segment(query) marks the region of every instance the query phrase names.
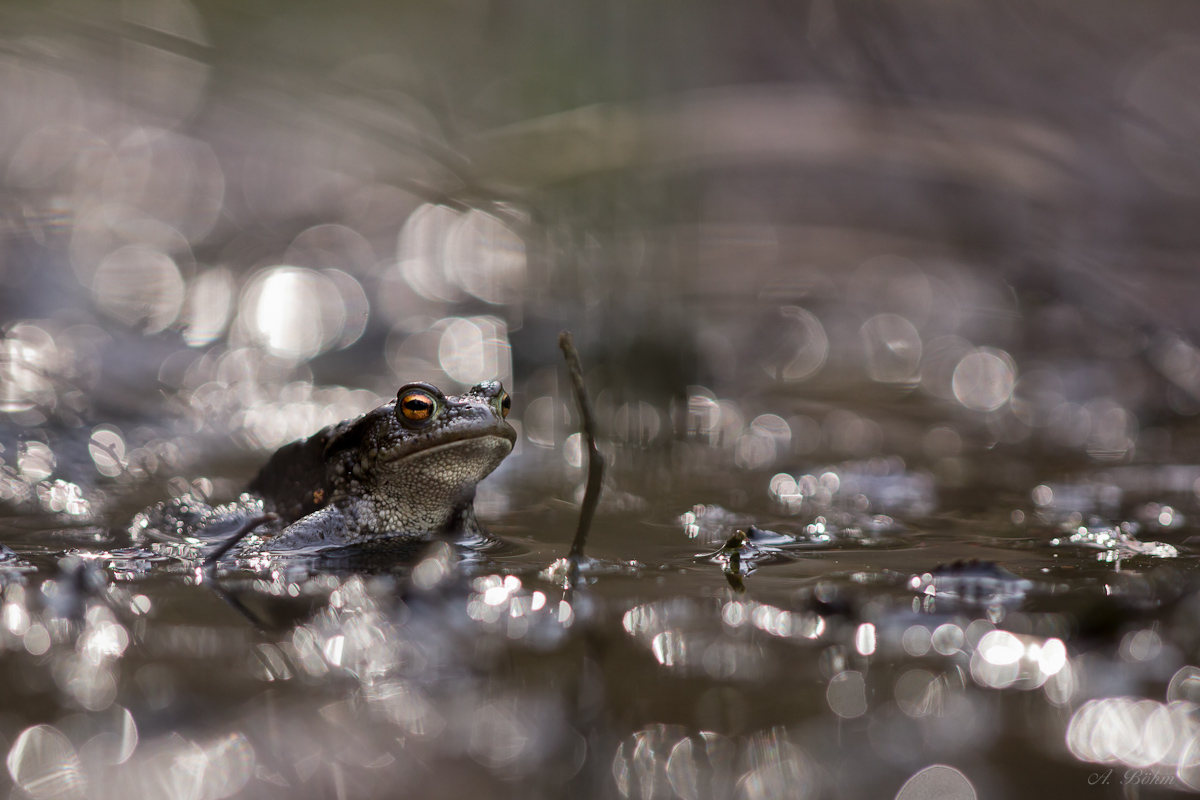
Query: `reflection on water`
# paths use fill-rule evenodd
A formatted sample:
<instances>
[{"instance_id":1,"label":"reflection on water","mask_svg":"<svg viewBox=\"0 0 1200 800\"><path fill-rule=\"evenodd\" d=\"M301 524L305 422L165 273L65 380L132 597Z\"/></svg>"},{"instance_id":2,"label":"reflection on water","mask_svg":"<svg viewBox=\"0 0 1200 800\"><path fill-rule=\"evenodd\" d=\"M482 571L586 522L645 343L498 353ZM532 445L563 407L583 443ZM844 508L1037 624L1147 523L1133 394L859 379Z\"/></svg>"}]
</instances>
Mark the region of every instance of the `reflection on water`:
<instances>
[{"instance_id":1,"label":"reflection on water","mask_svg":"<svg viewBox=\"0 0 1200 800\"><path fill-rule=\"evenodd\" d=\"M9 776L34 797L176 794L208 797L315 794L352 782L355 794L374 794L399 781L434 785L454 772L456 789L512 780L554 792L586 784L595 794L627 797L826 796L887 788L899 797L974 796L981 786L1012 786L1013 780L979 757L1012 730L1039 743L1028 755L1045 775L1077 763L1138 769L1183 789L1194 785L1195 740L1194 598L1174 573L1161 573L1162 552L1129 552L1117 563L1095 561L1088 546L1064 550L1055 523L1016 528L987 551L1020 567L1019 575L984 561L933 566L939 556L911 546L883 562L871 551L840 550L829 536L801 558L762 562L740 590L726 585L719 566L692 556L697 530L776 516L779 526L814 510L772 510L767 485L781 481L760 471L752 482L762 495L739 515L717 506L696 506L668 531L640 514L610 512L599 520L600 549L638 555L637 563L587 562L582 587L566 592L549 560L561 546L494 553L435 543L412 563L376 562L360 574L260 558L221 579L228 599L197 583L186 553L169 549L108 555L92 546L45 569L28 565L18 553L1 563L0 643L15 683L4 716ZM863 481L852 464L811 482L879 501L891 487ZM961 552L964 538L908 515L927 551ZM752 527L748 540L787 552L800 538ZM541 512L542 529L569 533L571 513ZM41 561L54 547L29 541L23 557ZM1019 696L1025 721L1002 719ZM509 511L497 523L519 524Z\"/></svg>"},{"instance_id":2,"label":"reflection on water","mask_svg":"<svg viewBox=\"0 0 1200 800\"><path fill-rule=\"evenodd\" d=\"M237 11L197 0L0 7L0 731L14 798L484 796L670 798L846 797L1155 796L1200 790L1200 606L1194 557L1200 508L1200 332L1196 315L1196 19L1167 2L1064 4L845 3L642 5L590 1L567 12L540 0L510 6L258 4ZM518 446L478 493L475 507L507 545L437 542L400 556L358 553L312 562L255 558L204 583L193 544L128 541L133 515L167 496L227 502L275 447L380 406L405 382L427 379L449 393L495 378L512 390ZM585 477L583 443L553 340L564 327L581 343L609 476L579 587L568 588L565 554Z\"/></svg>"}]
</instances>

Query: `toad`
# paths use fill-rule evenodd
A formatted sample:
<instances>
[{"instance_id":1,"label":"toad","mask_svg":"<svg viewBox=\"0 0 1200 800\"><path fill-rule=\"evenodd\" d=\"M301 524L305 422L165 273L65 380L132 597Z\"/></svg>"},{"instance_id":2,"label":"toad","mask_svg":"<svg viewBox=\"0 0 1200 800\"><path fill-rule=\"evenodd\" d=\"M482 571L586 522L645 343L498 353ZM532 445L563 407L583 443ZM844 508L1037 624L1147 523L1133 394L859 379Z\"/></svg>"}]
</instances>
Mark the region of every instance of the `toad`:
<instances>
[{"instance_id":1,"label":"toad","mask_svg":"<svg viewBox=\"0 0 1200 800\"><path fill-rule=\"evenodd\" d=\"M132 529L135 538L163 536L170 538L198 537L209 540L256 534L242 549L242 554L289 551L318 547L366 544L380 546L423 540L439 534L479 533L473 507L476 484L493 471L513 448L517 432L505 421L512 401L499 382L489 380L458 396L447 396L431 384L420 382L403 385L396 399L357 418L327 427L310 437L284 446L274 453L237 501L214 508L188 495L158 505L135 517Z\"/></svg>"}]
</instances>

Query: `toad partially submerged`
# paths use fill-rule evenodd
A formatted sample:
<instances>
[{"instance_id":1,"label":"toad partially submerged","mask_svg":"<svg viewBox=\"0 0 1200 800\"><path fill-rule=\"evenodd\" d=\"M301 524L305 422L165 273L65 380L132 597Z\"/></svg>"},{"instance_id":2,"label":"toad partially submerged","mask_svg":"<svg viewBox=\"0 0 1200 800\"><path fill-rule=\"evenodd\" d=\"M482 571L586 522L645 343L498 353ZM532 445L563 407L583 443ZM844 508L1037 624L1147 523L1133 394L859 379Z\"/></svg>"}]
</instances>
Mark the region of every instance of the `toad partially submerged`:
<instances>
[{"instance_id":1,"label":"toad partially submerged","mask_svg":"<svg viewBox=\"0 0 1200 800\"><path fill-rule=\"evenodd\" d=\"M214 508L189 496L162 503L138 515L131 530L135 537L219 539L253 530L255 537L242 552L286 551L312 547L411 542L439 534L478 533L473 506L476 484L494 470L513 448L517 433L506 421L511 399L497 381L479 384L460 396L447 396L429 383L410 383L400 389L396 399L358 418L325 428L309 438L285 445L273 455L237 501Z\"/></svg>"}]
</instances>

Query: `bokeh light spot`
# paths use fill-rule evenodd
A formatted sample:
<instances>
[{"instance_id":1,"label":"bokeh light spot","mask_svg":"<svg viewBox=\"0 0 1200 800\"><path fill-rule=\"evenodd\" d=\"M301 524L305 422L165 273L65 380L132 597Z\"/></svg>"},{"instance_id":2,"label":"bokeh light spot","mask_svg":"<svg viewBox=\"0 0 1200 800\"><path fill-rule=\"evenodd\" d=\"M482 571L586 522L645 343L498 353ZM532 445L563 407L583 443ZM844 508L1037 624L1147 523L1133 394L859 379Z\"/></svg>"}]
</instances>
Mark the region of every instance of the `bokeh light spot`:
<instances>
[{"instance_id":1,"label":"bokeh light spot","mask_svg":"<svg viewBox=\"0 0 1200 800\"><path fill-rule=\"evenodd\" d=\"M976 800L977 794L973 785L966 775L956 768L944 765L932 765L917 772L908 779L897 794L895 800Z\"/></svg>"},{"instance_id":2,"label":"bokeh light spot","mask_svg":"<svg viewBox=\"0 0 1200 800\"><path fill-rule=\"evenodd\" d=\"M955 369L952 384L955 397L966 407L978 411L994 411L1008 402L1014 388L1015 372L1011 358L1001 351L988 348L981 348L964 356Z\"/></svg>"},{"instance_id":3,"label":"bokeh light spot","mask_svg":"<svg viewBox=\"0 0 1200 800\"><path fill-rule=\"evenodd\" d=\"M832 711L839 716L845 718L853 718L861 716L867 711L867 705L865 681L863 676L859 671L845 670L834 676L829 682L826 692L826 699Z\"/></svg>"},{"instance_id":4,"label":"bokeh light spot","mask_svg":"<svg viewBox=\"0 0 1200 800\"><path fill-rule=\"evenodd\" d=\"M153 248L141 245L127 245L116 250L103 260L92 278L92 289L98 305L112 317L147 334L160 332L176 320L184 299L184 285L182 276L174 260L169 256Z\"/></svg>"}]
</instances>

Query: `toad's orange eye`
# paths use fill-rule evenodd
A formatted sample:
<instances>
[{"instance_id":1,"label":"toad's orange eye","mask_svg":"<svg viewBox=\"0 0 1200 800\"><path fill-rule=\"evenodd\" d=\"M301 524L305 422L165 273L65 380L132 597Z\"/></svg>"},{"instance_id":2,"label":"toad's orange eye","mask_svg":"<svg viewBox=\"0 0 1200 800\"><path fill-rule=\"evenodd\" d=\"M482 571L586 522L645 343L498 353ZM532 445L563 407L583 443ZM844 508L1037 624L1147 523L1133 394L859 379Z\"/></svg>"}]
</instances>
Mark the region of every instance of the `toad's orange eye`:
<instances>
[{"instance_id":1,"label":"toad's orange eye","mask_svg":"<svg viewBox=\"0 0 1200 800\"><path fill-rule=\"evenodd\" d=\"M403 396L399 402L400 411L406 419L416 422L426 421L433 415L436 409L436 401L430 396L424 392L414 391Z\"/></svg>"},{"instance_id":2,"label":"toad's orange eye","mask_svg":"<svg viewBox=\"0 0 1200 800\"><path fill-rule=\"evenodd\" d=\"M507 392L502 391L499 400L499 407L502 418L506 418L511 410L511 399Z\"/></svg>"}]
</instances>

